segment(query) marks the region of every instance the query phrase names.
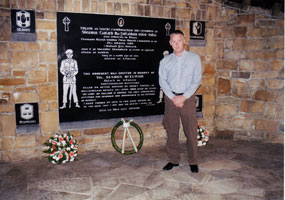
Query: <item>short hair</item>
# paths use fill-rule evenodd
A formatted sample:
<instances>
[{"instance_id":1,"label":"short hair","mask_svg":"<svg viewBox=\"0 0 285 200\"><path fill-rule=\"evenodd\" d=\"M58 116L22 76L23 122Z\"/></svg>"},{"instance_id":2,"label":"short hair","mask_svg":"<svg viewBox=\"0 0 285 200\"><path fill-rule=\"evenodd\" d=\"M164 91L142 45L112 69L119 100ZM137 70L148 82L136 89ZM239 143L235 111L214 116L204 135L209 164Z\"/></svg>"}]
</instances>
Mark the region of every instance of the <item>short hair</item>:
<instances>
[{"instance_id":1,"label":"short hair","mask_svg":"<svg viewBox=\"0 0 285 200\"><path fill-rule=\"evenodd\" d=\"M181 34L184 38L184 33L180 30L175 30L171 31L170 35L175 34Z\"/></svg>"}]
</instances>

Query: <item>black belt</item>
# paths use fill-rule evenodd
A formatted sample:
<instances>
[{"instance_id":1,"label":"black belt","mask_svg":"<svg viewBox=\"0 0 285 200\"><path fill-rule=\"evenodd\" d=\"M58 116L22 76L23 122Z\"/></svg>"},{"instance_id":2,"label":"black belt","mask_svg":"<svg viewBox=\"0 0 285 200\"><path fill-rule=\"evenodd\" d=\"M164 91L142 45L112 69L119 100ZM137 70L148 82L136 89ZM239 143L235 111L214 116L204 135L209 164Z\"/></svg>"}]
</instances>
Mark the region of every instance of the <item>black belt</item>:
<instances>
[{"instance_id":1,"label":"black belt","mask_svg":"<svg viewBox=\"0 0 285 200\"><path fill-rule=\"evenodd\" d=\"M172 91L173 94L177 96L179 95L183 95L185 93L177 93Z\"/></svg>"}]
</instances>

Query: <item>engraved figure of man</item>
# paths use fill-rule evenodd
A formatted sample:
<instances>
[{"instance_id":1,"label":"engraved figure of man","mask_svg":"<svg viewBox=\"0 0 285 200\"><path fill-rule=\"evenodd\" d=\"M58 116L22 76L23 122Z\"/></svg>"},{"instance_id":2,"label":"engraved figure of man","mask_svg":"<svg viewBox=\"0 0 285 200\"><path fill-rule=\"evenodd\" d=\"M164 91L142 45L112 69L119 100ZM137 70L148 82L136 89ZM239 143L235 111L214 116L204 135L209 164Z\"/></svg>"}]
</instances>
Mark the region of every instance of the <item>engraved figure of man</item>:
<instances>
[{"instance_id":1,"label":"engraved figure of man","mask_svg":"<svg viewBox=\"0 0 285 200\"><path fill-rule=\"evenodd\" d=\"M72 96L76 107L79 108L80 108L79 104L78 103L78 99L76 91L76 76L78 73L78 68L77 61L71 57L73 57L73 50L71 49L67 49L65 52L67 59L62 60L60 68L60 73L64 76L63 79L63 103L62 107L59 108L62 109L66 108L67 99L68 91L69 89L69 109L71 106L71 102Z\"/></svg>"}]
</instances>

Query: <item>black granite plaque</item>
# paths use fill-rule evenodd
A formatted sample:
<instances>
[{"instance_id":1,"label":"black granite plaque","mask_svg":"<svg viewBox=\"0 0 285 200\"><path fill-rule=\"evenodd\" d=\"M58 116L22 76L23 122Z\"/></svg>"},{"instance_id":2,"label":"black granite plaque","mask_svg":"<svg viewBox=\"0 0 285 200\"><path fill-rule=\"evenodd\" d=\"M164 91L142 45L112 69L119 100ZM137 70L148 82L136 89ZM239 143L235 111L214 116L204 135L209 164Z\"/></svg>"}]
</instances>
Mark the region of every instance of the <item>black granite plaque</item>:
<instances>
[{"instance_id":1,"label":"black granite plaque","mask_svg":"<svg viewBox=\"0 0 285 200\"><path fill-rule=\"evenodd\" d=\"M201 21L190 21L190 46L206 46L205 34L206 28L205 22Z\"/></svg>"},{"instance_id":2,"label":"black granite plaque","mask_svg":"<svg viewBox=\"0 0 285 200\"><path fill-rule=\"evenodd\" d=\"M22 104L15 104L16 118L16 125L31 125L38 124L39 122L38 105L38 103L24 103Z\"/></svg>"},{"instance_id":3,"label":"black granite plaque","mask_svg":"<svg viewBox=\"0 0 285 200\"><path fill-rule=\"evenodd\" d=\"M32 10L17 10L11 9L11 40L14 41L36 41L35 24L35 12Z\"/></svg>"},{"instance_id":4,"label":"black granite plaque","mask_svg":"<svg viewBox=\"0 0 285 200\"><path fill-rule=\"evenodd\" d=\"M162 91L160 89L158 81L158 73L159 63L165 54L171 53L172 49L169 44L169 32L175 29L175 20L137 17L107 15L87 14L66 13L58 12L57 19L58 71L59 117L61 122L82 121L87 120L117 118L122 117L159 115L163 114L164 108Z\"/></svg>"},{"instance_id":5,"label":"black granite plaque","mask_svg":"<svg viewBox=\"0 0 285 200\"><path fill-rule=\"evenodd\" d=\"M201 95L195 95L195 99L196 107L197 118L203 118L203 96Z\"/></svg>"}]
</instances>

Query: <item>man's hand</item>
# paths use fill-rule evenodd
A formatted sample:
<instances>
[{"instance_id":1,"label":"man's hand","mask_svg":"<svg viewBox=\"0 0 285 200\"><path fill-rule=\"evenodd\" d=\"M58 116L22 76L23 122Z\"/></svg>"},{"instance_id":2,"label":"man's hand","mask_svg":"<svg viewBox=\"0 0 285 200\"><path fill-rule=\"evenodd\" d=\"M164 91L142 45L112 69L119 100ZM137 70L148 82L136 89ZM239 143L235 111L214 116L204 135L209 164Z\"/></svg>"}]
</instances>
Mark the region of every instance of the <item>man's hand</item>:
<instances>
[{"instance_id":1,"label":"man's hand","mask_svg":"<svg viewBox=\"0 0 285 200\"><path fill-rule=\"evenodd\" d=\"M183 107L185 100L186 102L186 97L183 96L183 95L180 95L173 97L172 101L176 107Z\"/></svg>"}]
</instances>

